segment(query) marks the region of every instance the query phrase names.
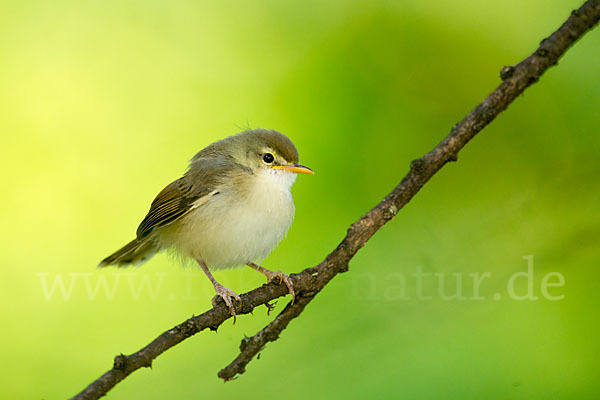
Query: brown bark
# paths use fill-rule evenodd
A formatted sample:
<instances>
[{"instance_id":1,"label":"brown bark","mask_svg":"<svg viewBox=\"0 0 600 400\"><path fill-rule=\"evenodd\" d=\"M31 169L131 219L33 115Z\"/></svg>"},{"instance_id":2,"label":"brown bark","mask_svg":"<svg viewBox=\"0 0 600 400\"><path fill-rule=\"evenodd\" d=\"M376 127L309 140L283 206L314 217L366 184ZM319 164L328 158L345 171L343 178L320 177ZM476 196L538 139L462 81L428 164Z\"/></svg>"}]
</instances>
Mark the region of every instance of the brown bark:
<instances>
[{"instance_id":1,"label":"brown bark","mask_svg":"<svg viewBox=\"0 0 600 400\"><path fill-rule=\"evenodd\" d=\"M449 161L456 161L459 152L468 142L516 99L527 87L536 82L549 67L553 66L572 44L597 24L600 18L600 0L589 0L580 8L574 11L561 27L550 36L542 41L534 53L516 65L503 67L499 75L503 81L488 97L455 126L444 140L426 155L412 162L408 173L396 188L371 210L350 226L346 236L333 252L326 257L319 265L290 276L296 293L296 303L288 304L282 312L262 330L255 335L242 341L239 357L218 373L219 377L228 380L245 371L245 367L268 342L276 340L292 319L298 317L310 301L339 273L347 271L349 262L356 253L383 225L394 217L400 209L406 205L428 180ZM81 392L73 399L96 399L104 395L119 382L141 367L150 367L153 359L180 342L205 329L216 330L218 326L231 317L226 306L222 303L198 316L193 317L163 333L142 349L130 355L120 355L115 358L113 367ZM237 315L250 313L254 308L286 294L288 290L284 284L270 283L242 295L242 304L235 303Z\"/></svg>"}]
</instances>

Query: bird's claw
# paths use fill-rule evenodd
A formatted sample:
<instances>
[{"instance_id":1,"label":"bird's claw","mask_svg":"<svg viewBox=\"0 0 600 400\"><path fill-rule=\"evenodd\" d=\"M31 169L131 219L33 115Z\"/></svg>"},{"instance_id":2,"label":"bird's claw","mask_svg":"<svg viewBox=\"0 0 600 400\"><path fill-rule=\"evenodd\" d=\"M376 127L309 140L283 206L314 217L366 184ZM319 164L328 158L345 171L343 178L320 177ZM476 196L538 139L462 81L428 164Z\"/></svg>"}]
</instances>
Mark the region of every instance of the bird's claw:
<instances>
[{"instance_id":1,"label":"bird's claw","mask_svg":"<svg viewBox=\"0 0 600 400\"><path fill-rule=\"evenodd\" d=\"M213 297L212 302L213 307L216 307L216 301L219 296L223 300L228 308L230 313L233 317L235 323L236 319L236 315L235 310L233 305L232 296L236 301L241 302L241 299L239 295L230 289L226 288L222 285L217 282L214 286L217 295Z\"/></svg>"},{"instance_id":2,"label":"bird's claw","mask_svg":"<svg viewBox=\"0 0 600 400\"><path fill-rule=\"evenodd\" d=\"M292 304L295 300L295 291L294 291L292 282L289 276L281 271L280 269L279 271L275 272L271 272L271 274L267 276L268 281L269 283L277 279L279 279L279 281L284 283L288 289L289 292L292 297Z\"/></svg>"}]
</instances>

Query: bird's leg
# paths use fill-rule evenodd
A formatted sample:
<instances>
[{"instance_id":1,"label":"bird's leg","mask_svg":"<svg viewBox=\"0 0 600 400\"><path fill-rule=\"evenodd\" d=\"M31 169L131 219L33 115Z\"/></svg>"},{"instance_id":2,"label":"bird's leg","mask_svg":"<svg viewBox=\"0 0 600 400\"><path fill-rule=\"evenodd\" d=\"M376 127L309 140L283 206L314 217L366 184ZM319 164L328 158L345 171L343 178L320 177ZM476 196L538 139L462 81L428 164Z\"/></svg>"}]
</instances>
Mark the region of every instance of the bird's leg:
<instances>
[{"instance_id":1,"label":"bird's leg","mask_svg":"<svg viewBox=\"0 0 600 400\"><path fill-rule=\"evenodd\" d=\"M236 314L233 306L233 302L230 296L233 296L236 300L241 302L241 299L238 294L237 294L230 289L225 287L218 282L216 280L213 276L204 262L200 260L197 260L201 268L210 280L212 283L217 294L212 300L213 307L216 306L216 300L217 296L221 297L227 306L231 315L233 316L235 324L236 318Z\"/></svg>"},{"instance_id":2,"label":"bird's leg","mask_svg":"<svg viewBox=\"0 0 600 400\"><path fill-rule=\"evenodd\" d=\"M295 299L295 294L291 280L288 275L284 273L280 270L276 272L271 271L256 264L249 261L246 265L266 276L269 283L277 278L287 286L288 290L292 297L292 304Z\"/></svg>"}]
</instances>

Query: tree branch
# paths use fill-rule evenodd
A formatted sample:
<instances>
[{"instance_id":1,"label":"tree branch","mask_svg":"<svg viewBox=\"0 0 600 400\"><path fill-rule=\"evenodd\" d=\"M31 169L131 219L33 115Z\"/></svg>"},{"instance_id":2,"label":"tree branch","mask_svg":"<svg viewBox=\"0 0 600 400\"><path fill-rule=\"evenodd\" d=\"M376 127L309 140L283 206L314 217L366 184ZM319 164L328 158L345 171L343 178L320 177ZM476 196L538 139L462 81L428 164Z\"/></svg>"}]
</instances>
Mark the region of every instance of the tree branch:
<instances>
[{"instance_id":1,"label":"tree branch","mask_svg":"<svg viewBox=\"0 0 600 400\"><path fill-rule=\"evenodd\" d=\"M458 152L530 85L536 82L549 67L553 66L569 47L600 20L600 0L588 0L582 7L574 11L562 26L549 37L543 40L536 51L517 65L504 67L500 73L503 82L480 104L459 123L441 143L423 157L412 162L408 173L396 188L368 213L351 225L346 236L333 252L326 257L319 265L290 276L297 295L297 302L288 305L274 320L253 337L244 339L240 347L241 353L232 363L218 373L219 377L228 380L244 372L246 364L269 342L276 340L292 319L300 315L306 306L336 274L347 271L349 262L356 253L383 225L394 217L401 208L405 206L427 181L449 161L456 161ZM128 356L122 354L116 357L112 368L72 399L98 399L137 369L151 366L153 360L171 347L205 329L216 330L223 322L231 317L226 306L221 301L217 306L198 316L193 317L163 333L142 349ZM270 283L242 295L242 303L236 303L236 314L248 314L256 307L286 294L286 285Z\"/></svg>"},{"instance_id":2,"label":"tree branch","mask_svg":"<svg viewBox=\"0 0 600 400\"><path fill-rule=\"evenodd\" d=\"M426 182L449 161L457 161L458 152L480 131L487 125L530 85L536 82L546 69L555 64L565 51L580 37L600 20L600 1L588 1L578 10L574 11L564 24L548 38L544 39L534 53L515 66L505 66L500 73L503 82L479 105L458 124L454 126L450 134L437 146L422 158L413 161L409 172L398 186L379 204L350 227L347 235L336 249L316 269L326 277L310 296L301 298L294 304L290 303L276 318L254 336L243 339L240 348L240 354L228 365L219 372L218 376L225 380L235 379L236 375L245 373L245 367L267 343L278 339L279 335L288 325L291 320L299 316L306 306L316 295L336 274L347 270L347 263L378 229L395 216L398 211L407 204Z\"/></svg>"}]
</instances>

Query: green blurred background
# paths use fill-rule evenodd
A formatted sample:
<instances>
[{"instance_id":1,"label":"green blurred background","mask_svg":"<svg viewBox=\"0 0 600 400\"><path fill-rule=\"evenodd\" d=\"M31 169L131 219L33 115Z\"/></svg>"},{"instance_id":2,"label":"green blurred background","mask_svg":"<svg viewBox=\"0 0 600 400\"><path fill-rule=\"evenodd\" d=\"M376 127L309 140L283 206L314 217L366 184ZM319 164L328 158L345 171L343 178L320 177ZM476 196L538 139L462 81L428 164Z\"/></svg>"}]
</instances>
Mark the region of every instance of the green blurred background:
<instances>
[{"instance_id":1,"label":"green blurred background","mask_svg":"<svg viewBox=\"0 0 600 400\"><path fill-rule=\"evenodd\" d=\"M342 238L348 225L373 206L399 182L412 160L423 155L498 84L500 67L520 61L564 21L581 0L425 1L180 1L61 1L3 1L0 17L0 161L3 192L0 206L3 274L0 282L3 398L57 399L72 396L107 370L116 354L136 351L164 330L207 309L213 293L209 281L161 254L137 270L95 270L98 261L131 239L156 193L185 170L187 160L208 143L249 127L275 128L289 135L299 148L302 162L317 171L313 177L301 176L295 185L296 219L286 239L263 264L290 273L318 263ZM149 369L139 370L110 392L108 398L321 398L592 399L600 389L598 296L600 168L600 30L592 31L460 154L458 163L447 165L390 224L384 227L352 261L349 272L338 277L236 381L224 385L215 374L236 356L240 340L269 322L264 306L214 332L203 332L168 351ZM419 270L442 275L445 293L456 293L454 277L461 273L464 295L473 297L472 273L491 273L479 290L484 300L444 300L435 277L424 278L423 293L433 299L418 300L415 273ZM507 284L513 274L527 270L527 255L533 255L533 290L538 299L517 301L508 295ZM263 283L263 277L247 268L216 272L219 281L241 294ZM566 285L549 289L550 295L565 297L552 302L541 295L541 280L550 272L561 273ZM100 288L93 300L88 293L102 278L116 287L113 298ZM43 291L62 278L70 294ZM156 292L130 290L145 281L155 284ZM516 293L527 293L527 279L516 279ZM280 299L276 312L287 303Z\"/></svg>"}]
</instances>

